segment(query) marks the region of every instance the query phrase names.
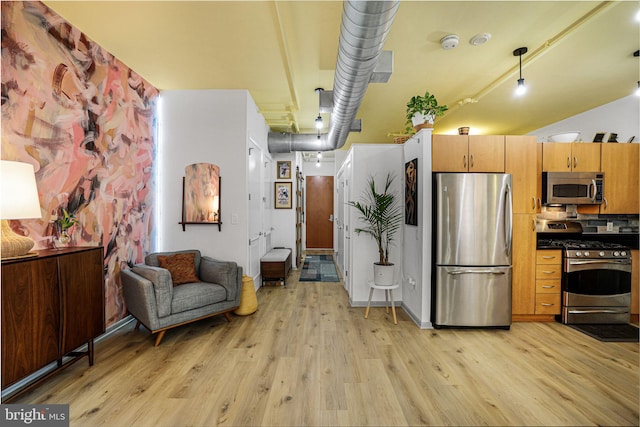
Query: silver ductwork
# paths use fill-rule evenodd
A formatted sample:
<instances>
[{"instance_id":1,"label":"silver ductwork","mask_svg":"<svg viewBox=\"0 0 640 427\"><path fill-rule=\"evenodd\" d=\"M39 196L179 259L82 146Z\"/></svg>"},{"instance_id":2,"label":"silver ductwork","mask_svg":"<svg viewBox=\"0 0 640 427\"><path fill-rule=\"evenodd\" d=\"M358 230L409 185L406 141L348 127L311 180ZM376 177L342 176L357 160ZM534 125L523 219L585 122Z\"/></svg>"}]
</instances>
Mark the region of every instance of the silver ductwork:
<instances>
[{"instance_id":1,"label":"silver ductwork","mask_svg":"<svg viewBox=\"0 0 640 427\"><path fill-rule=\"evenodd\" d=\"M345 143L377 63L399 5L399 1L369 1L356 0L344 2L339 46L333 90L333 106L328 133L325 135L307 134L269 133L268 145L270 153L284 153L292 151L327 151L341 148Z\"/></svg>"}]
</instances>

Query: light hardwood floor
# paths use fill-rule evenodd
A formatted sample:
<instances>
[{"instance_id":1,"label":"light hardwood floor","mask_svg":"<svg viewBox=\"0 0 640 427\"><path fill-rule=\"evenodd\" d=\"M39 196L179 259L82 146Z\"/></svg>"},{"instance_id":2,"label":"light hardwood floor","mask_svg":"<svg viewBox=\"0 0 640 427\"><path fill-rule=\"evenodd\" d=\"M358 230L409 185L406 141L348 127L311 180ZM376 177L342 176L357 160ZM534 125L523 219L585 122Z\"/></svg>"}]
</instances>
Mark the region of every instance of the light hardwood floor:
<instances>
[{"instance_id":1,"label":"light hardwood floor","mask_svg":"<svg viewBox=\"0 0 640 427\"><path fill-rule=\"evenodd\" d=\"M287 425L291 426L520 425L639 425L638 343L603 343L557 323L515 323L510 330L420 330L400 308L397 326L383 308L372 307L369 319L364 319L364 308L351 308L341 283L297 282L298 272L293 271L285 287L266 287L258 291L259 309L253 316L234 316L230 324L222 316L168 331L160 347L153 347L153 339L146 330L133 331L134 322L96 345L96 363L90 369L84 359L13 403L70 403L71 426L256 426Z\"/></svg>"}]
</instances>

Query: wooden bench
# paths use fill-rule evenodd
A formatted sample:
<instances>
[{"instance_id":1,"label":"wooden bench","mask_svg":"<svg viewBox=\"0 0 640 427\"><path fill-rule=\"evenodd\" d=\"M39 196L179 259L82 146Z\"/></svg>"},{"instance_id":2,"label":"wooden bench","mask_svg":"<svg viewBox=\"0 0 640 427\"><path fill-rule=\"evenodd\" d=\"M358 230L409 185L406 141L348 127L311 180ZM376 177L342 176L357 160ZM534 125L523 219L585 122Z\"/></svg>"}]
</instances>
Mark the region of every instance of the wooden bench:
<instances>
[{"instance_id":1,"label":"wooden bench","mask_svg":"<svg viewBox=\"0 0 640 427\"><path fill-rule=\"evenodd\" d=\"M273 248L261 258L261 270L262 284L263 286L265 281L282 281L284 286L286 286L286 279L292 267L291 255L292 251L288 248Z\"/></svg>"}]
</instances>

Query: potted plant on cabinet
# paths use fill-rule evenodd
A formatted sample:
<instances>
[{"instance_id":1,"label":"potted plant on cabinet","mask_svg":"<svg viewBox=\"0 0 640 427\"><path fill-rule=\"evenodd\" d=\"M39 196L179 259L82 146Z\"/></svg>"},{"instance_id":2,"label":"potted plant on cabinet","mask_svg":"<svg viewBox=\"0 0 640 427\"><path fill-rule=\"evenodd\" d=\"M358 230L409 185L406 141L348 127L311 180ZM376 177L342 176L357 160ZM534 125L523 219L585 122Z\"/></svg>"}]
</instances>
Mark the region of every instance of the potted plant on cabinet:
<instances>
[{"instance_id":1,"label":"potted plant on cabinet","mask_svg":"<svg viewBox=\"0 0 640 427\"><path fill-rule=\"evenodd\" d=\"M386 178L383 190L379 193L373 176L369 177L367 188L358 202L350 201L346 204L357 209L360 215L359 219L366 223L366 227L354 229L357 234L365 233L371 236L376 243L379 254L379 261L374 264L374 282L378 285L389 286L393 284L394 264L389 262L389 249L394 243L395 235L400 229L403 222L404 214L400 200L400 195L392 189L394 177L390 172Z\"/></svg>"},{"instance_id":2,"label":"potted plant on cabinet","mask_svg":"<svg viewBox=\"0 0 640 427\"><path fill-rule=\"evenodd\" d=\"M424 96L413 96L407 104L406 107L406 120L407 125L411 124L417 133L417 131L425 127L433 127L435 117L443 115L449 108L445 105L438 105L438 102L434 95L426 91Z\"/></svg>"},{"instance_id":3,"label":"potted plant on cabinet","mask_svg":"<svg viewBox=\"0 0 640 427\"><path fill-rule=\"evenodd\" d=\"M60 235L59 240L61 244L66 244L70 243L71 239L69 235L67 230L78 222L74 214L69 214L66 209L62 209L62 216L56 218L55 221L60 229Z\"/></svg>"}]
</instances>

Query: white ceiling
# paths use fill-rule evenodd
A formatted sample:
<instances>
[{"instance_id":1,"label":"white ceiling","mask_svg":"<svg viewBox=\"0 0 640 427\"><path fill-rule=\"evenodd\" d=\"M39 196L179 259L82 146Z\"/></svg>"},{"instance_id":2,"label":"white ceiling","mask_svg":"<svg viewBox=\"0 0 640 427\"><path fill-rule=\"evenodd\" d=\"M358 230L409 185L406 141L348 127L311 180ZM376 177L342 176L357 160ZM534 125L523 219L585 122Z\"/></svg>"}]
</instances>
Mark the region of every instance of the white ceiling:
<instances>
[{"instance_id":1,"label":"white ceiling","mask_svg":"<svg viewBox=\"0 0 640 427\"><path fill-rule=\"evenodd\" d=\"M523 134L633 93L639 79L640 59L632 55L639 47L638 1L606 2L582 1L402 1L384 48L394 52L394 71L388 84L370 84L358 114L364 131L350 134L345 148L354 142L392 142L392 135L403 132L406 101L415 94L434 93L440 103L450 106L447 114L436 121L435 133L455 133L459 126L470 126L475 134ZM317 87L332 89L343 3L332 1L45 1L46 4L161 90L178 89L248 89L272 130L315 133L314 120L318 113ZM523 58L523 75L529 91L523 98L513 96L518 76L518 58L512 55L514 48L529 47ZM457 34L461 39L458 48L444 51L438 41L447 34ZM491 33L492 39L482 46L472 46L468 41L477 33ZM331 115L323 114L326 123Z\"/></svg>"}]
</instances>

